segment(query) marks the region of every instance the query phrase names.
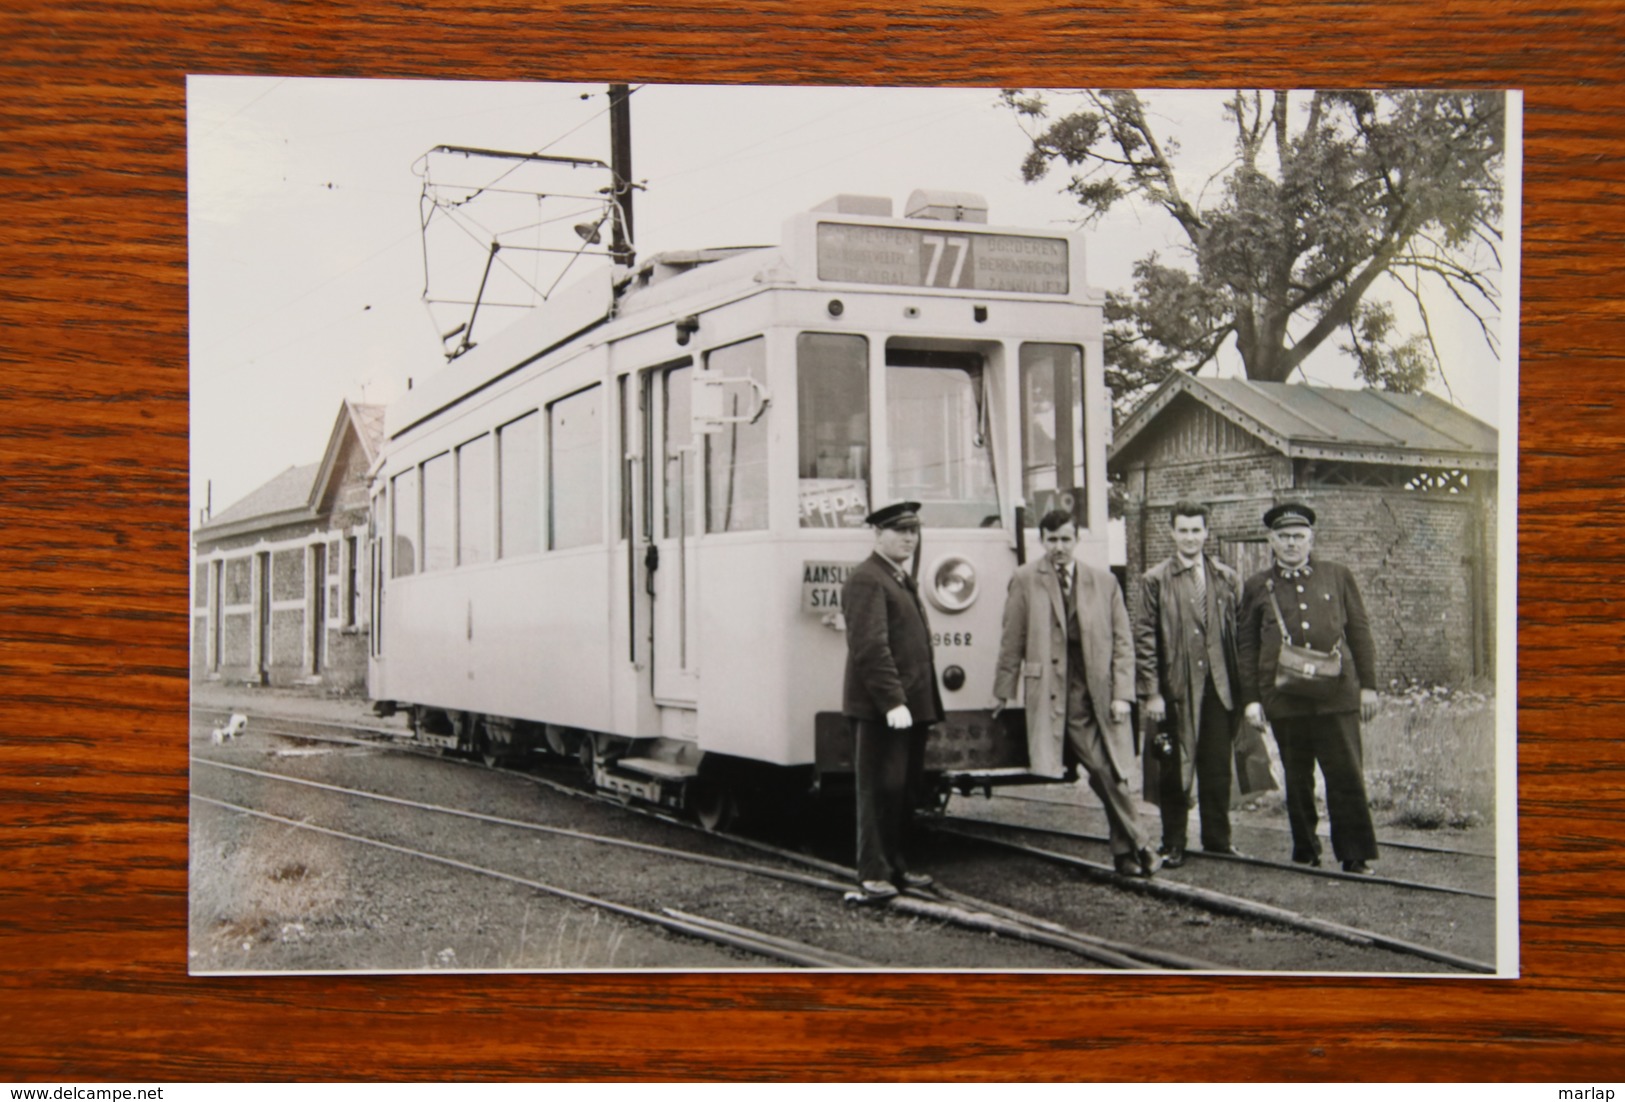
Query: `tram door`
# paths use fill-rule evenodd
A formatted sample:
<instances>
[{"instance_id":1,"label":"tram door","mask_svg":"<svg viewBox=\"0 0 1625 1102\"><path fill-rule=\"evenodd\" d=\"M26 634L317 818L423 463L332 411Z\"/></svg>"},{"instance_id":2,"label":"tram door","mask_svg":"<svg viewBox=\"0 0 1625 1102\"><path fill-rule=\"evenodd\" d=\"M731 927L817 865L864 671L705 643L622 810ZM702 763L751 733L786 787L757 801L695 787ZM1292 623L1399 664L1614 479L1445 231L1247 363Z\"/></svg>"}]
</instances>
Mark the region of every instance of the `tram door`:
<instances>
[{"instance_id":1,"label":"tram door","mask_svg":"<svg viewBox=\"0 0 1625 1102\"><path fill-rule=\"evenodd\" d=\"M691 407L692 366L686 363L654 370L645 376L649 461L644 464L653 554L646 559L646 584L652 592L653 655L653 694L658 705L694 708L698 698L698 653L695 537L698 533L699 442L692 432Z\"/></svg>"}]
</instances>

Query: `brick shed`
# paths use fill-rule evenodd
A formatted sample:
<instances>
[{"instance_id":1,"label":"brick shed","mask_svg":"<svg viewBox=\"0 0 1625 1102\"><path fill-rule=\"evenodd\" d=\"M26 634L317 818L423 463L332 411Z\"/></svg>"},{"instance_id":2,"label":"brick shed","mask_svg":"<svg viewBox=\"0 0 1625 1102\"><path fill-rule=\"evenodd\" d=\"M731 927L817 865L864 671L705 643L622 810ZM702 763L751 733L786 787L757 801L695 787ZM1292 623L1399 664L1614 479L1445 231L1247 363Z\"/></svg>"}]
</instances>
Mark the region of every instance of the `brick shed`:
<instances>
[{"instance_id":1,"label":"brick shed","mask_svg":"<svg viewBox=\"0 0 1625 1102\"><path fill-rule=\"evenodd\" d=\"M1124 502L1128 593L1132 613L1142 572L1173 552L1167 509L1180 498L1206 502L1211 509L1209 550L1247 577L1270 563L1260 516L1271 504L1301 499L1317 511L1316 554L1347 564L1357 574L1377 642L1379 685L1407 679L1458 686L1494 676L1498 430L1430 394L1411 395L1232 379L1202 379L1176 372L1119 427L1107 464Z\"/></svg>"},{"instance_id":2,"label":"brick shed","mask_svg":"<svg viewBox=\"0 0 1625 1102\"><path fill-rule=\"evenodd\" d=\"M352 691L365 687L371 607L368 553L368 480L383 433L383 407L345 402L339 411L322 461L290 468L200 525L193 533L191 668L193 680L221 680L262 684L321 684Z\"/></svg>"}]
</instances>

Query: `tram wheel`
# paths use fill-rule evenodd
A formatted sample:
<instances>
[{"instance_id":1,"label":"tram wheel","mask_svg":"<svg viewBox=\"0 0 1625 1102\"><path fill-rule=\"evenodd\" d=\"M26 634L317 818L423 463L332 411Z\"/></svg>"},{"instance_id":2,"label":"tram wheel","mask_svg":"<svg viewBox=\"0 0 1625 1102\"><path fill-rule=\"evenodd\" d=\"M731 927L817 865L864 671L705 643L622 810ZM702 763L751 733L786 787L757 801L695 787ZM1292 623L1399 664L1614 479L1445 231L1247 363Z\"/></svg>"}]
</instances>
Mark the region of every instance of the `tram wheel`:
<instances>
[{"instance_id":1,"label":"tram wheel","mask_svg":"<svg viewBox=\"0 0 1625 1102\"><path fill-rule=\"evenodd\" d=\"M700 778L692 781L689 796L689 807L699 825L707 831L714 832L727 830L737 822L739 812L738 803L730 789L716 780Z\"/></svg>"}]
</instances>

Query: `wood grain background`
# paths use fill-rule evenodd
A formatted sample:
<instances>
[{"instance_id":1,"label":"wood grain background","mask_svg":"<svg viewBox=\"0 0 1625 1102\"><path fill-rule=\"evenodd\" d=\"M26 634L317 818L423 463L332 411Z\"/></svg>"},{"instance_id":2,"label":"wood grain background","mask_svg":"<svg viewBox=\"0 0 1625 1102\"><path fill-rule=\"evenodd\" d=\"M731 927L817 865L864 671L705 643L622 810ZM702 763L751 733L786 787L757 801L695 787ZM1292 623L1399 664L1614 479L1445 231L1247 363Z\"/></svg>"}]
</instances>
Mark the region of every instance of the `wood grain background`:
<instances>
[{"instance_id":1,"label":"wood grain background","mask_svg":"<svg viewBox=\"0 0 1625 1102\"><path fill-rule=\"evenodd\" d=\"M1625 607L1625 495L1621 489L1622 305L1625 16L1617 0L1227 3L846 2L704 3L485 0L475 8L410 2L176 2L11 0L0 13L5 229L0 235L0 522L0 1075L35 1080L746 1078L1557 1080L1582 1083L1625 1073L1622 870L1625 691L1619 618ZM191 979L185 974L187 761L187 307L184 74L201 73L610 81L1163 86L1483 85L1526 89L1521 387L1519 803L1523 979L1487 981L944 976L586 976Z\"/></svg>"}]
</instances>

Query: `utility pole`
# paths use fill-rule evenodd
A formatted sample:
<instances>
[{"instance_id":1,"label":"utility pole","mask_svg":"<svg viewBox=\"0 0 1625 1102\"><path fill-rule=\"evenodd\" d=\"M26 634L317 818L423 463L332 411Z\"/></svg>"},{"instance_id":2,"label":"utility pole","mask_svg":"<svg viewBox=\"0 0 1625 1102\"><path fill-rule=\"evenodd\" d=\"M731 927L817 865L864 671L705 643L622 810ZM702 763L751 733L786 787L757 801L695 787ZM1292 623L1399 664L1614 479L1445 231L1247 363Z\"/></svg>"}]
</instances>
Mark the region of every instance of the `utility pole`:
<instances>
[{"instance_id":1,"label":"utility pole","mask_svg":"<svg viewBox=\"0 0 1625 1102\"><path fill-rule=\"evenodd\" d=\"M609 88L611 133L612 209L612 241L610 253L617 264L630 268L635 258L632 201L631 126L629 104L630 90L627 84L611 84Z\"/></svg>"}]
</instances>

